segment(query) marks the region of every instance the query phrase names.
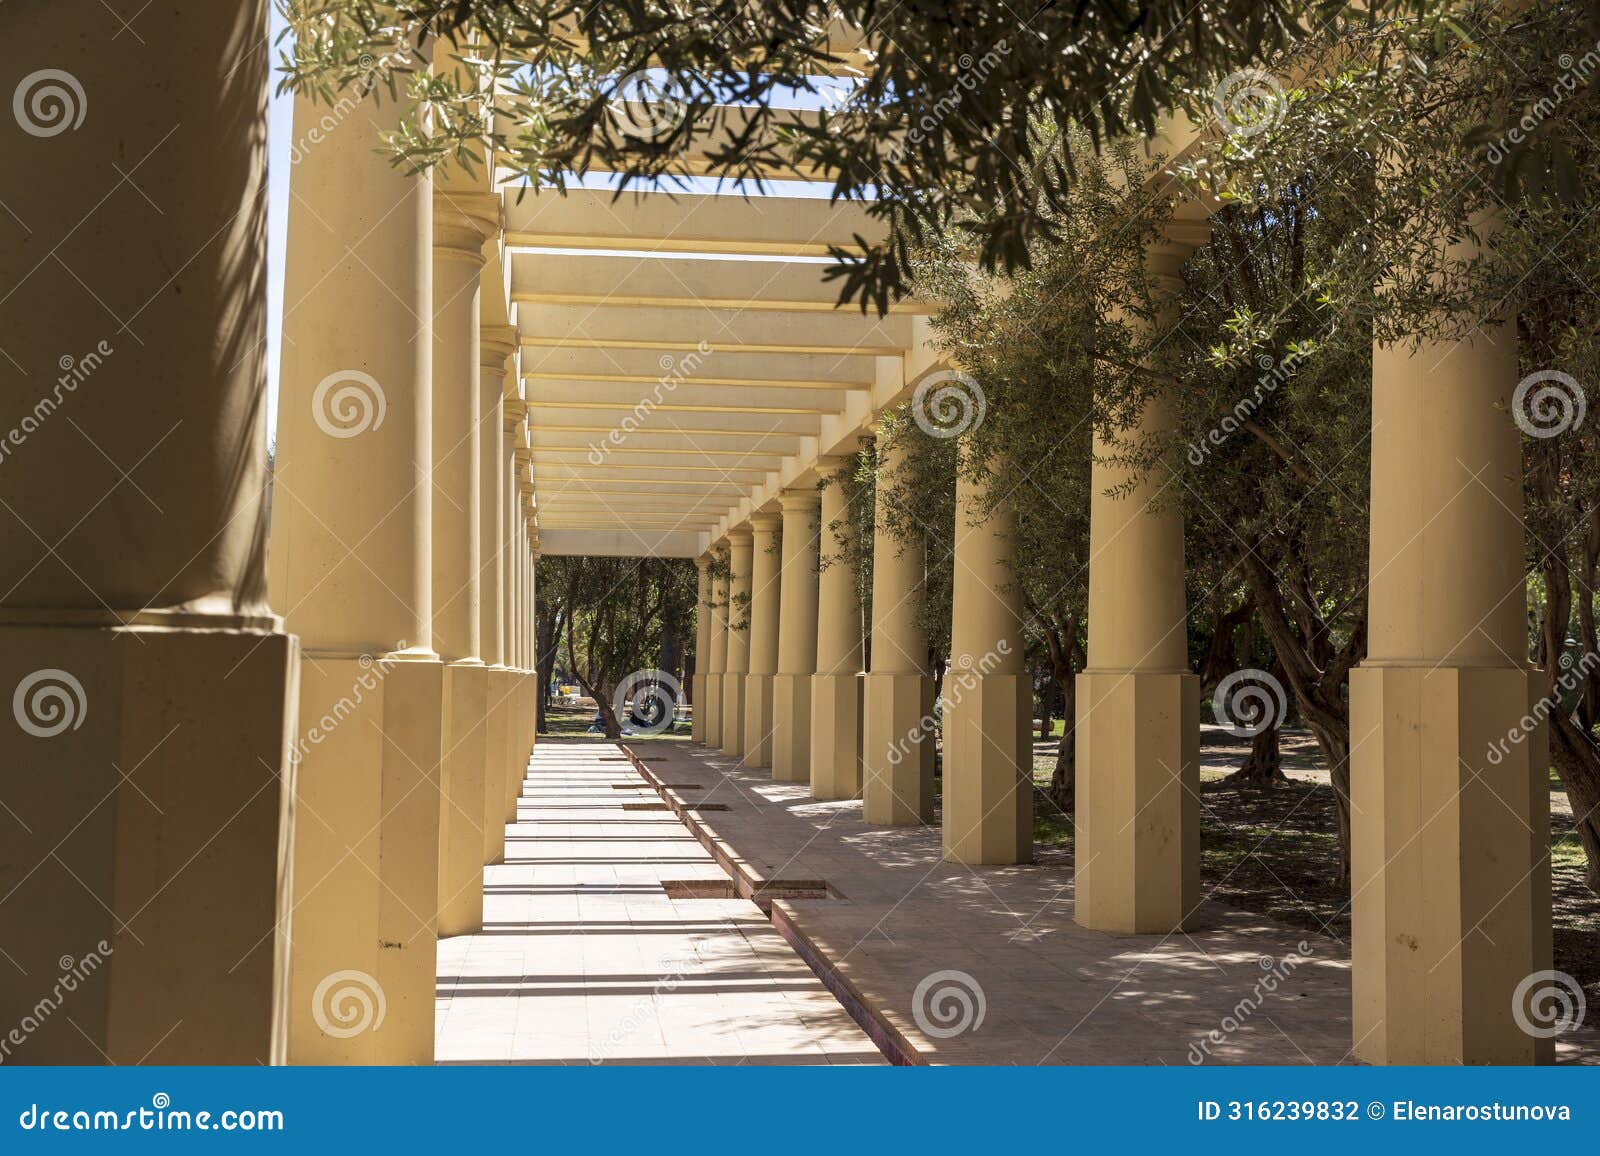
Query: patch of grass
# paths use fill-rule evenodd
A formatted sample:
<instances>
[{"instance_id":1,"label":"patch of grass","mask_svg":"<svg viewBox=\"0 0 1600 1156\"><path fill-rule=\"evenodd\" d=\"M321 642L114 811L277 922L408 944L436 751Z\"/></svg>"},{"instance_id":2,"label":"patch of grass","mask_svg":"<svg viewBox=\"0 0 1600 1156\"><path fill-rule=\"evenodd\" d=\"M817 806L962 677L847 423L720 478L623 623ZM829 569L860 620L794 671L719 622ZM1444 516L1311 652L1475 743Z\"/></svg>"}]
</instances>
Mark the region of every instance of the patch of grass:
<instances>
[{"instance_id":1,"label":"patch of grass","mask_svg":"<svg viewBox=\"0 0 1600 1156\"><path fill-rule=\"evenodd\" d=\"M590 734L589 730L594 718L594 710L551 705L546 709L546 734L563 737L581 737L604 741L604 734ZM632 743L656 741L689 741L691 737L691 725L687 719L675 724L673 729L658 735L638 734L624 736L622 741Z\"/></svg>"}]
</instances>

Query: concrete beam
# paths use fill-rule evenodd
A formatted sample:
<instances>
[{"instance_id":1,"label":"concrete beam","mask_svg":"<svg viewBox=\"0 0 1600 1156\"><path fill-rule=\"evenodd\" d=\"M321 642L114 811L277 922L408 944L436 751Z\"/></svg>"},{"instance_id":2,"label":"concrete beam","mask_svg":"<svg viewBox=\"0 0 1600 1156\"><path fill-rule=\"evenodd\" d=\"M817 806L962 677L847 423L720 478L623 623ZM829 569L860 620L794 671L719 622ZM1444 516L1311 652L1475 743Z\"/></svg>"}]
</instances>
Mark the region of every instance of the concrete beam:
<instances>
[{"instance_id":1,"label":"concrete beam","mask_svg":"<svg viewBox=\"0 0 1600 1156\"><path fill-rule=\"evenodd\" d=\"M609 252L566 253L541 249L512 254L511 292L516 302L621 306L673 306L691 304L712 308L770 311L831 312L838 308L840 282L823 276L831 266L824 261L727 257L654 256ZM907 299L892 306L893 313L929 313L933 307Z\"/></svg>"},{"instance_id":2,"label":"concrete beam","mask_svg":"<svg viewBox=\"0 0 1600 1156\"><path fill-rule=\"evenodd\" d=\"M520 367L526 380L605 380L654 383L670 377L680 382L740 386L766 385L789 388L868 388L876 381L876 366L872 354L746 352L708 340L705 353L691 346L687 355L656 349L615 346L568 346L523 344Z\"/></svg>"},{"instance_id":3,"label":"concrete beam","mask_svg":"<svg viewBox=\"0 0 1600 1156\"><path fill-rule=\"evenodd\" d=\"M694 530L638 530L541 528L540 553L547 556L625 556L694 557L703 552L702 533Z\"/></svg>"},{"instance_id":4,"label":"concrete beam","mask_svg":"<svg viewBox=\"0 0 1600 1156\"><path fill-rule=\"evenodd\" d=\"M516 248L527 247L648 250L661 252L756 253L780 256L827 256L831 247L856 249L856 236L879 240L887 230L869 216L865 204L834 204L825 199L705 193L626 192L619 196L613 190L569 189L565 193L521 187L504 190L507 245Z\"/></svg>"},{"instance_id":5,"label":"concrete beam","mask_svg":"<svg viewBox=\"0 0 1600 1156\"><path fill-rule=\"evenodd\" d=\"M912 344L914 317L896 313L883 318L854 311L808 312L748 311L688 306L647 309L596 308L569 304L521 303L517 313L525 344L582 347L604 346L640 349L693 350L703 343L715 351L870 355L899 354Z\"/></svg>"}]
</instances>

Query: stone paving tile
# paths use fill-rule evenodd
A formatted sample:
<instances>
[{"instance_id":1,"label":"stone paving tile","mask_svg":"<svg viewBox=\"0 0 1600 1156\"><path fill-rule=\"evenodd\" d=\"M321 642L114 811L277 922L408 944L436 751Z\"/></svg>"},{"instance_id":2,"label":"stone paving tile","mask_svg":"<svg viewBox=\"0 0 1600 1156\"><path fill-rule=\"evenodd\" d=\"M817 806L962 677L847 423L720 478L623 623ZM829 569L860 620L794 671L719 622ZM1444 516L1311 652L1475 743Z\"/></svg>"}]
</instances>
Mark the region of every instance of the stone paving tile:
<instances>
[{"instance_id":1,"label":"stone paving tile","mask_svg":"<svg viewBox=\"0 0 1600 1156\"><path fill-rule=\"evenodd\" d=\"M1068 864L973 868L943 860L938 829L867 827L858 801L818 803L803 785L773 782L766 771L688 743L649 743L647 769L660 783L695 782L703 790L660 792L673 801L726 803L728 811L688 813L692 831L729 858L749 884L772 879L823 879L844 897L777 900L773 916L807 944L875 1019L924 1062L1007 1064L1189 1064L1193 1047L1237 1020L1204 1062L1284 1064L1350 1063L1350 956L1344 943L1210 903L1196 929L1169 936L1112 936L1075 925L1071 871ZM1566 1062L1600 1062L1600 1033L1584 1031L1562 1037L1559 1058ZM755 953L780 967L793 956L786 941L781 952L763 944ZM945 998L916 999L923 982ZM1283 976L1270 991L1262 979L1273 969Z\"/></svg>"},{"instance_id":2,"label":"stone paving tile","mask_svg":"<svg viewBox=\"0 0 1600 1156\"><path fill-rule=\"evenodd\" d=\"M663 881L699 880L727 884L730 879L672 811L624 811L623 803L660 800L615 746L544 741L531 761L503 863L485 868L485 929L439 942L436 1055L440 1063L549 1064L615 1063L772 1064L884 1063L884 1057L754 904L741 898L676 899L661 887Z\"/></svg>"}]
</instances>

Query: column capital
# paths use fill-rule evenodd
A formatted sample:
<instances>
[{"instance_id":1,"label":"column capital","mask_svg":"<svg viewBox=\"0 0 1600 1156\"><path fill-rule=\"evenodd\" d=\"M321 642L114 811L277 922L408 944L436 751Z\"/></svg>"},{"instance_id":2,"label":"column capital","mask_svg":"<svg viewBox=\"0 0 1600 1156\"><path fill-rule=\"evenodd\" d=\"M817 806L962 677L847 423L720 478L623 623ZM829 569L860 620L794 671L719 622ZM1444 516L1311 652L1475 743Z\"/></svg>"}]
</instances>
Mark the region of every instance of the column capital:
<instances>
[{"instance_id":1,"label":"column capital","mask_svg":"<svg viewBox=\"0 0 1600 1156\"><path fill-rule=\"evenodd\" d=\"M505 397L504 404L503 425L505 432L514 433L523 424L526 414L526 403L519 398Z\"/></svg>"},{"instance_id":2,"label":"column capital","mask_svg":"<svg viewBox=\"0 0 1600 1156\"><path fill-rule=\"evenodd\" d=\"M809 511L818 508L821 502L821 493L819 488L813 484L785 489L780 495L779 501L783 511Z\"/></svg>"},{"instance_id":3,"label":"column capital","mask_svg":"<svg viewBox=\"0 0 1600 1156\"><path fill-rule=\"evenodd\" d=\"M1196 252L1210 241L1212 232L1209 216L1195 217L1192 206L1184 205L1179 208L1172 218L1164 225L1159 239L1152 243L1146 253L1146 268L1163 288L1175 289L1181 286L1181 268Z\"/></svg>"},{"instance_id":4,"label":"column capital","mask_svg":"<svg viewBox=\"0 0 1600 1156\"><path fill-rule=\"evenodd\" d=\"M781 514L774 512L762 512L753 514L749 520L752 533L774 533L781 530L782 522Z\"/></svg>"},{"instance_id":5,"label":"column capital","mask_svg":"<svg viewBox=\"0 0 1600 1156\"><path fill-rule=\"evenodd\" d=\"M517 351L519 343L519 334L516 326L480 326L480 339L481 361L484 368L503 373L506 359Z\"/></svg>"},{"instance_id":6,"label":"column capital","mask_svg":"<svg viewBox=\"0 0 1600 1156\"><path fill-rule=\"evenodd\" d=\"M491 193L452 191L435 188L433 200L433 245L436 256L471 262L481 266L485 262L484 245L499 232L501 207L500 198Z\"/></svg>"},{"instance_id":7,"label":"column capital","mask_svg":"<svg viewBox=\"0 0 1600 1156\"><path fill-rule=\"evenodd\" d=\"M728 546L743 545L750 545L753 541L753 533L749 524L744 524L729 530L726 536Z\"/></svg>"},{"instance_id":8,"label":"column capital","mask_svg":"<svg viewBox=\"0 0 1600 1156\"><path fill-rule=\"evenodd\" d=\"M695 558L694 562L698 573L703 575L708 573L712 560L710 553L707 553Z\"/></svg>"}]
</instances>

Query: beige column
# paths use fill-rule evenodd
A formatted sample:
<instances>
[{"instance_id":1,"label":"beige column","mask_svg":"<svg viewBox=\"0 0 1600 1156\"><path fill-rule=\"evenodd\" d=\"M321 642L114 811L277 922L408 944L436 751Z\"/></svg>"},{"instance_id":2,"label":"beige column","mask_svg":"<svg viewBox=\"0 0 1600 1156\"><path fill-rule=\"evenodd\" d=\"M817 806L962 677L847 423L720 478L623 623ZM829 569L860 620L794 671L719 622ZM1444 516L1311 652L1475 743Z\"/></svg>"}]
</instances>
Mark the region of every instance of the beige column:
<instances>
[{"instance_id":1,"label":"beige column","mask_svg":"<svg viewBox=\"0 0 1600 1156\"><path fill-rule=\"evenodd\" d=\"M772 767L775 780L809 783L811 780L811 685L816 669L818 622L818 532L817 519L820 497L814 484L786 490L781 497L783 523L778 652L778 669L773 681L773 708Z\"/></svg>"},{"instance_id":2,"label":"beige column","mask_svg":"<svg viewBox=\"0 0 1600 1156\"><path fill-rule=\"evenodd\" d=\"M523 773L536 743L536 695L538 681L536 655L535 607L537 591L536 571L539 554L538 528L531 491L528 496L529 520L528 524L529 548L526 563L525 626L524 631L527 665L524 683L524 735L525 747L522 768ZM520 795L522 776L520 773L510 800L513 822L515 818L515 798Z\"/></svg>"},{"instance_id":3,"label":"beige column","mask_svg":"<svg viewBox=\"0 0 1600 1156\"><path fill-rule=\"evenodd\" d=\"M727 656L723 684L722 750L730 756L743 757L744 721L746 698L746 677L749 669L749 647L752 588L753 534L749 526L742 526L729 532L730 552L730 593L728 605Z\"/></svg>"},{"instance_id":4,"label":"beige column","mask_svg":"<svg viewBox=\"0 0 1600 1156\"><path fill-rule=\"evenodd\" d=\"M957 471L952 605L951 664L943 680L943 846L950 859L969 864L1007 864L1029 862L1032 857L1032 677L1025 671L1021 591L1012 564L1016 543L1016 514L1008 500L990 500L991 476L972 478L963 445L963 467Z\"/></svg>"},{"instance_id":5,"label":"beige column","mask_svg":"<svg viewBox=\"0 0 1600 1156\"><path fill-rule=\"evenodd\" d=\"M533 747L533 705L534 667L533 621L532 606L534 593L533 584L536 543L535 527L532 516L532 501L531 482L525 481L522 498L524 549L521 559L522 579L520 594L520 641L523 657L522 671L518 694L518 722L520 739L517 749L524 773Z\"/></svg>"},{"instance_id":6,"label":"beige column","mask_svg":"<svg viewBox=\"0 0 1600 1156\"><path fill-rule=\"evenodd\" d=\"M901 542L889 532L885 504L890 481L903 466L907 451L903 440L880 438L873 566L871 668L865 679L863 741L863 783L864 817L870 824L909 825L932 822L934 794L933 682L928 670L928 643L919 617L922 607L923 558L919 549Z\"/></svg>"},{"instance_id":7,"label":"beige column","mask_svg":"<svg viewBox=\"0 0 1600 1156\"><path fill-rule=\"evenodd\" d=\"M517 573L515 593L516 677L513 716L515 772L515 792L511 792L508 804L514 821L515 798L525 775L533 743L530 704L531 673L533 662L531 599L533 537L531 523L531 452L525 441L526 426L523 440L514 451L516 463L516 528L517 540L516 563Z\"/></svg>"},{"instance_id":8,"label":"beige column","mask_svg":"<svg viewBox=\"0 0 1600 1156\"><path fill-rule=\"evenodd\" d=\"M1077 679L1077 790L1074 918L1084 926L1116 933L1167 933L1180 927L1199 902L1199 687L1187 664L1182 509L1171 473L1163 464L1141 472L1117 458L1120 446L1097 437L1093 448L1087 666ZM1160 395L1148 401L1124 436L1128 445L1170 437L1177 419L1174 398ZM1193 248L1165 243L1152 250L1149 261L1165 292L1174 292L1179 269ZM1158 324L1167 329L1174 319L1168 314Z\"/></svg>"},{"instance_id":9,"label":"beige column","mask_svg":"<svg viewBox=\"0 0 1600 1156\"><path fill-rule=\"evenodd\" d=\"M510 562L508 534L511 500L507 463L509 456L506 433L508 384L514 389L514 368L508 366L516 352L517 332L512 326L485 327L480 334L480 462L481 608L480 627L484 660L487 664L486 767L484 778L482 861L485 865L504 861L506 793L520 777L512 752L515 674L509 662L512 625L507 615Z\"/></svg>"},{"instance_id":10,"label":"beige column","mask_svg":"<svg viewBox=\"0 0 1600 1156\"><path fill-rule=\"evenodd\" d=\"M1549 980L1528 978L1552 968L1548 734L1536 683L1527 666L1522 466L1512 395L1519 375L1515 324L1487 324L1472 340L1374 347L1369 656L1351 677L1353 1031L1355 1055L1368 1062L1399 1064L1521 1064L1552 1061L1553 1040L1529 1035L1517 1025Z\"/></svg>"},{"instance_id":11,"label":"beige column","mask_svg":"<svg viewBox=\"0 0 1600 1156\"><path fill-rule=\"evenodd\" d=\"M16 116L6 120L0 194L0 539L0 739L4 805L0 810L0 1007L9 1064L249 1064L282 1062L287 1004L282 967L288 932L288 849L292 841L297 647L267 605L265 574L266 109L269 78L265 0L220 6L196 1L157 5L138 19L141 45L86 28L83 9L57 3L11 7L3 18L13 49L0 75ZM52 1015L36 1005L64 999Z\"/></svg>"},{"instance_id":12,"label":"beige column","mask_svg":"<svg viewBox=\"0 0 1600 1156\"><path fill-rule=\"evenodd\" d=\"M486 769L490 756L488 718L488 671L481 656L484 597L481 585L483 498L481 483L483 457L479 286L484 244L498 227L498 198L471 190L471 177L453 167L437 173L433 204L434 282L433 384L433 637L436 650L445 662L443 755L440 790L439 935L452 936L481 930L486 831L496 826L485 813Z\"/></svg>"},{"instance_id":13,"label":"beige column","mask_svg":"<svg viewBox=\"0 0 1600 1156\"><path fill-rule=\"evenodd\" d=\"M712 557L719 563L712 574L712 605L711 648L705 686L706 745L720 748L722 741L723 693L728 649L728 605L730 593L730 582L726 568L729 551L726 545L720 545L712 550Z\"/></svg>"},{"instance_id":14,"label":"beige column","mask_svg":"<svg viewBox=\"0 0 1600 1156\"><path fill-rule=\"evenodd\" d=\"M864 678L860 604L857 596L855 568L850 560L846 500L839 476L851 459L831 457L818 461L823 480L819 526L823 544L818 589L816 672L811 681L810 783L812 796L818 799L851 799L862 794L861 758Z\"/></svg>"},{"instance_id":15,"label":"beige column","mask_svg":"<svg viewBox=\"0 0 1600 1156\"><path fill-rule=\"evenodd\" d=\"M521 494L522 467L518 455L526 452L526 408L514 383L508 383L503 402L505 412L503 473L506 487L506 547L505 618L507 626L507 642L505 687L507 718L506 748L508 793L513 787L519 790L526 768L519 694L523 676L523 625L521 593L524 576L522 561L525 550Z\"/></svg>"},{"instance_id":16,"label":"beige column","mask_svg":"<svg viewBox=\"0 0 1600 1156\"><path fill-rule=\"evenodd\" d=\"M761 513L751 519L753 534L749 652L749 672L746 677L743 753L746 764L752 766L770 766L772 759L773 705L773 680L778 664L779 608L781 596L781 540L782 516L778 513Z\"/></svg>"},{"instance_id":17,"label":"beige column","mask_svg":"<svg viewBox=\"0 0 1600 1156\"><path fill-rule=\"evenodd\" d=\"M397 170L378 150L379 133L398 126L397 105L367 100L305 151L291 173L282 364L270 562L271 594L306 647L299 707L308 742L297 780L293 934L289 962L289 1060L296 1063L432 1063L444 672L432 648L433 262L430 184ZM351 1033L341 1019L357 989L385 1008L381 1029ZM327 107L296 98L295 126L326 123Z\"/></svg>"},{"instance_id":18,"label":"beige column","mask_svg":"<svg viewBox=\"0 0 1600 1156\"><path fill-rule=\"evenodd\" d=\"M705 744L708 736L706 704L708 669L710 662L712 623L712 599L711 555L707 554L696 559L697 587L695 671L691 679L692 713L692 741Z\"/></svg>"}]
</instances>

